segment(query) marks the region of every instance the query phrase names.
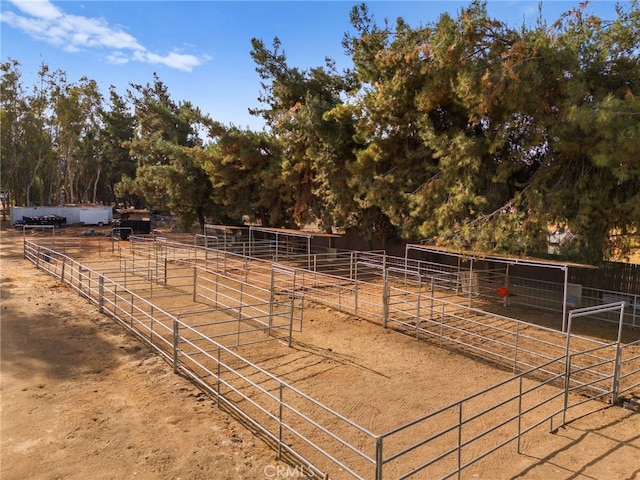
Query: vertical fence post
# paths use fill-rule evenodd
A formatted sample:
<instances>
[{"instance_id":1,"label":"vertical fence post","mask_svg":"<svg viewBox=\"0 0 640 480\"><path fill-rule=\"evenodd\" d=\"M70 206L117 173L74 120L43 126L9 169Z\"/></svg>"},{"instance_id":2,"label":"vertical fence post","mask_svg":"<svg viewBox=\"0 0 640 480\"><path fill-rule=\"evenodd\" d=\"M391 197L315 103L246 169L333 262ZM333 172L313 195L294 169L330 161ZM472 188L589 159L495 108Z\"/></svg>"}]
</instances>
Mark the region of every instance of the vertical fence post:
<instances>
[{"instance_id":1,"label":"vertical fence post","mask_svg":"<svg viewBox=\"0 0 640 480\"><path fill-rule=\"evenodd\" d=\"M567 324L569 320L567 314L568 282L568 275L569 271L567 266L563 267L564 273L563 297L562 312L562 332L567 332Z\"/></svg>"},{"instance_id":2,"label":"vertical fence post","mask_svg":"<svg viewBox=\"0 0 640 480\"><path fill-rule=\"evenodd\" d=\"M623 301L620 308L620 312L617 338L613 376L612 385L612 394L611 403L615 405L618 401L621 365L622 347L621 348L622 332L624 317L625 304Z\"/></svg>"},{"instance_id":3,"label":"vertical fence post","mask_svg":"<svg viewBox=\"0 0 640 480\"><path fill-rule=\"evenodd\" d=\"M159 256L159 249L162 246L158 243L156 243L154 264L155 276L155 280L157 283L158 279L158 274Z\"/></svg>"},{"instance_id":4,"label":"vertical fence post","mask_svg":"<svg viewBox=\"0 0 640 480\"><path fill-rule=\"evenodd\" d=\"M193 270L193 285L192 300L195 304L196 301L197 291L197 267L194 267Z\"/></svg>"},{"instance_id":5,"label":"vertical fence post","mask_svg":"<svg viewBox=\"0 0 640 480\"><path fill-rule=\"evenodd\" d=\"M242 311L242 299L238 307L238 319L237 324L238 322L237 335L237 342L236 347L240 346L241 329ZM242 282L241 285L242 287Z\"/></svg>"},{"instance_id":6,"label":"vertical fence post","mask_svg":"<svg viewBox=\"0 0 640 480\"><path fill-rule=\"evenodd\" d=\"M474 273L473 268L473 258L471 258L470 261L469 275L468 286L468 304L469 308L472 308L473 302L473 294L474 286L473 277Z\"/></svg>"},{"instance_id":7,"label":"vertical fence post","mask_svg":"<svg viewBox=\"0 0 640 480\"><path fill-rule=\"evenodd\" d=\"M457 476L458 480L462 479L461 477L462 453L462 445L462 435L463 413L463 408L462 410L463 403L459 401L458 406L458 430L457 461Z\"/></svg>"},{"instance_id":8,"label":"vertical fence post","mask_svg":"<svg viewBox=\"0 0 640 480\"><path fill-rule=\"evenodd\" d=\"M357 317L358 314L358 279L354 280L354 313Z\"/></svg>"},{"instance_id":9,"label":"vertical fence post","mask_svg":"<svg viewBox=\"0 0 640 480\"><path fill-rule=\"evenodd\" d=\"M419 330L421 310L421 284L419 281L418 290L418 294L416 310L416 338L420 337L419 336Z\"/></svg>"},{"instance_id":10,"label":"vertical fence post","mask_svg":"<svg viewBox=\"0 0 640 480\"><path fill-rule=\"evenodd\" d=\"M434 316L434 312L435 292L435 276L434 274L431 278L430 293L430 320L433 320Z\"/></svg>"},{"instance_id":11,"label":"vertical fence post","mask_svg":"<svg viewBox=\"0 0 640 480\"><path fill-rule=\"evenodd\" d=\"M384 268L383 273L383 328L387 328L387 324L389 316L389 300L390 302L389 293L389 286L388 281L389 283L388 273L386 268Z\"/></svg>"},{"instance_id":12,"label":"vertical fence post","mask_svg":"<svg viewBox=\"0 0 640 480\"><path fill-rule=\"evenodd\" d=\"M516 329L515 333L514 346L513 373L515 374L517 367L518 344L519 342L519 330L520 322L516 323Z\"/></svg>"},{"instance_id":13,"label":"vertical fence post","mask_svg":"<svg viewBox=\"0 0 640 480\"><path fill-rule=\"evenodd\" d=\"M117 284L113 283L114 293L113 310L113 314L115 318L119 318L117 316L117 300L118 296L117 289Z\"/></svg>"},{"instance_id":14,"label":"vertical fence post","mask_svg":"<svg viewBox=\"0 0 640 480\"><path fill-rule=\"evenodd\" d=\"M178 319L174 319L173 324L173 369L175 375L179 372L178 358L179 330L179 323Z\"/></svg>"},{"instance_id":15,"label":"vertical fence post","mask_svg":"<svg viewBox=\"0 0 640 480\"><path fill-rule=\"evenodd\" d=\"M381 436L376 437L375 458L375 480L382 480L383 476L382 468L383 462L383 441Z\"/></svg>"},{"instance_id":16,"label":"vertical fence post","mask_svg":"<svg viewBox=\"0 0 640 480\"><path fill-rule=\"evenodd\" d=\"M358 275L358 262L353 260L355 259L354 258L355 252L351 252L350 257L350 278L351 280L355 280L357 283Z\"/></svg>"},{"instance_id":17,"label":"vertical fence post","mask_svg":"<svg viewBox=\"0 0 640 480\"><path fill-rule=\"evenodd\" d=\"M218 301L218 291L220 283L219 278L219 274L220 273L216 272L215 277L215 284L214 282L215 288L214 303L215 307L218 307L219 306Z\"/></svg>"},{"instance_id":18,"label":"vertical fence post","mask_svg":"<svg viewBox=\"0 0 640 480\"><path fill-rule=\"evenodd\" d=\"M131 292L130 307L129 318L130 316L130 333L133 334L134 328L134 294L135 293Z\"/></svg>"},{"instance_id":19,"label":"vertical fence post","mask_svg":"<svg viewBox=\"0 0 640 480\"><path fill-rule=\"evenodd\" d=\"M563 324L563 330L566 334L565 359L564 393L563 400L563 406L561 427L565 425L566 417L566 413L568 406L568 395L570 383L569 382L570 379L571 365L570 343L572 330L572 324L573 316L571 312L569 312L566 324ZM566 287L565 289L565 295L566 293Z\"/></svg>"},{"instance_id":20,"label":"vertical fence post","mask_svg":"<svg viewBox=\"0 0 640 480\"><path fill-rule=\"evenodd\" d=\"M275 269L272 264L271 271L270 297L269 302L269 310L268 327L267 334L271 336L271 331L273 320L273 312L275 296Z\"/></svg>"},{"instance_id":21,"label":"vertical fence post","mask_svg":"<svg viewBox=\"0 0 640 480\"><path fill-rule=\"evenodd\" d=\"M518 407L518 411L517 434L517 453L520 454L521 452L521 436L522 424L522 400L523 380L523 376L519 376L519 384Z\"/></svg>"},{"instance_id":22,"label":"vertical fence post","mask_svg":"<svg viewBox=\"0 0 640 480\"><path fill-rule=\"evenodd\" d=\"M281 461L282 455L282 443L283 421L283 384L281 381L279 384L279 405L278 428L278 444L277 459Z\"/></svg>"},{"instance_id":23,"label":"vertical fence post","mask_svg":"<svg viewBox=\"0 0 640 480\"><path fill-rule=\"evenodd\" d=\"M226 273L227 269L227 253L226 248L223 253L222 251L223 264L222 269L223 269L223 273Z\"/></svg>"},{"instance_id":24,"label":"vertical fence post","mask_svg":"<svg viewBox=\"0 0 640 480\"><path fill-rule=\"evenodd\" d=\"M289 325L289 330L288 347L292 347L292 339L293 327L294 315L295 297L292 293L290 303Z\"/></svg>"},{"instance_id":25,"label":"vertical fence post","mask_svg":"<svg viewBox=\"0 0 640 480\"><path fill-rule=\"evenodd\" d=\"M104 307L103 309L104 297L104 276L100 274L99 279L99 296L98 301L99 309L99 313L103 313Z\"/></svg>"},{"instance_id":26,"label":"vertical fence post","mask_svg":"<svg viewBox=\"0 0 640 480\"><path fill-rule=\"evenodd\" d=\"M153 304L151 304L150 317L150 342L152 346L154 342L154 333L155 313L155 308Z\"/></svg>"},{"instance_id":27,"label":"vertical fence post","mask_svg":"<svg viewBox=\"0 0 640 480\"><path fill-rule=\"evenodd\" d=\"M63 257L62 260L61 278L61 282L64 283L65 272L66 264L66 258Z\"/></svg>"},{"instance_id":28,"label":"vertical fence post","mask_svg":"<svg viewBox=\"0 0 640 480\"><path fill-rule=\"evenodd\" d=\"M568 355L566 359L566 369L564 383L563 409L562 414L562 419L561 426L564 426L566 423L566 414L568 407L568 403L569 399L568 399L570 384L570 379L571 365L572 355Z\"/></svg>"},{"instance_id":29,"label":"vertical fence post","mask_svg":"<svg viewBox=\"0 0 640 480\"><path fill-rule=\"evenodd\" d=\"M441 305L442 309L440 320L440 332L439 337L440 343L440 347L442 347L444 334L444 330L445 312L445 304L443 301Z\"/></svg>"},{"instance_id":30,"label":"vertical fence post","mask_svg":"<svg viewBox=\"0 0 640 480\"><path fill-rule=\"evenodd\" d=\"M220 402L220 398L221 392L220 394L221 378L221 349L219 344L217 347L217 364L216 381L217 379L216 391L217 407L220 408L221 400Z\"/></svg>"}]
</instances>

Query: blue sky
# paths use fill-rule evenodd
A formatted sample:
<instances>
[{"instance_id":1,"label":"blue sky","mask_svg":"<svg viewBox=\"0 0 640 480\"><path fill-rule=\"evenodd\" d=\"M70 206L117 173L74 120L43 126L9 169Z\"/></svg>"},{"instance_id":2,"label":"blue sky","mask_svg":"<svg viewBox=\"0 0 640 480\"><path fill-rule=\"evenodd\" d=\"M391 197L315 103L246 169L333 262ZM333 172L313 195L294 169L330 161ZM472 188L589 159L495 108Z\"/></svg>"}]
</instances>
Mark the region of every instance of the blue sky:
<instances>
[{"instance_id":1,"label":"blue sky","mask_svg":"<svg viewBox=\"0 0 640 480\"><path fill-rule=\"evenodd\" d=\"M154 71L167 86L173 101L190 101L221 123L256 129L262 128L261 120L250 115L247 110L259 106L260 81L250 54L252 38L260 38L269 46L276 35L281 40L289 65L303 69L323 65L325 56L333 58L339 68L351 66L340 45L344 34L350 30L349 11L360 1L216 1L212 0L190 1L100 1L0 0L0 57L3 62L11 58L20 61L25 87L31 88L42 61L52 69L66 71L68 82L77 83L83 75L96 80L106 99L110 84L123 96L130 83L143 84L152 83ZM392 23L399 16L414 26L432 23L445 11L455 16L469 1L377 1L366 2L379 24L387 17ZM538 17L538 1L488 0L489 14L515 27L522 24L533 25ZM543 16L550 25L565 11L578 6L579 1L546 1L542 3ZM587 10L605 19L615 19L615 1L592 1Z\"/></svg>"}]
</instances>

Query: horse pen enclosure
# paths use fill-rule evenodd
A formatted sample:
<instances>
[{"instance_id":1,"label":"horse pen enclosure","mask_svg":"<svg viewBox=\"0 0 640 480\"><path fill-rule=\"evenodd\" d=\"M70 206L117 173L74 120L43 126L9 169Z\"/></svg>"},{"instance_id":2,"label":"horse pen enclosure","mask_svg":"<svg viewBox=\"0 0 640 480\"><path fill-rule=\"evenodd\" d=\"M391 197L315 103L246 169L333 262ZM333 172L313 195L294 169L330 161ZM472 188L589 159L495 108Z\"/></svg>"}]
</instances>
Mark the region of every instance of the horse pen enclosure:
<instances>
[{"instance_id":1,"label":"horse pen enclosure","mask_svg":"<svg viewBox=\"0 0 640 480\"><path fill-rule=\"evenodd\" d=\"M282 458L304 465L308 473L317 477L377 479L400 478L467 478L471 467L488 460L502 448L526 449L528 438L559 427L574 418L640 393L640 342L637 327L637 297L575 309L559 315L547 304L536 310L537 323L513 317L531 310L525 298L543 298L529 282L525 296L524 279L508 277L505 269L462 271L414 259L389 257L380 252L341 252L315 253L288 247L275 258L273 241L226 244L197 236L190 238L131 237L129 242L116 242L102 238L60 238L25 240L25 258L69 285L127 328L215 399L219 406L237 415ZM512 304L497 291L520 284L519 304ZM581 335L581 325L588 323L601 326L602 336Z\"/></svg>"}]
</instances>

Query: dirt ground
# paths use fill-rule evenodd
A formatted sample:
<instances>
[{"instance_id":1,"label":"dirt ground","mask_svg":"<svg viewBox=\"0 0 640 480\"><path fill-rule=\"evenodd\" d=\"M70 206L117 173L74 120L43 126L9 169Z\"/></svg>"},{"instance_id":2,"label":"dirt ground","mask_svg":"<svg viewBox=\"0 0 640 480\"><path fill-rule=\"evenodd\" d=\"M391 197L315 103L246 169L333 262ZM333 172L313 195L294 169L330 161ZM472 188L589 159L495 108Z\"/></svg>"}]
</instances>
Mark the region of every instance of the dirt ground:
<instances>
[{"instance_id":1,"label":"dirt ground","mask_svg":"<svg viewBox=\"0 0 640 480\"><path fill-rule=\"evenodd\" d=\"M253 438L251 433L222 411L187 380L174 374L170 366L74 292L38 270L22 258L21 237L12 231L1 231L0 235L1 287L1 422L0 479L5 480L47 479L234 479L273 478L279 463L275 461L275 453Z\"/></svg>"},{"instance_id":2,"label":"dirt ground","mask_svg":"<svg viewBox=\"0 0 640 480\"><path fill-rule=\"evenodd\" d=\"M232 417L217 409L214 402L182 377L174 374L171 367L107 317L100 315L95 307L22 258L21 236L13 230L0 231L1 306L0 311L1 345L1 385L0 476L3 480L24 479L248 479L295 478L301 473L276 461L274 453ZM578 419L556 434L541 433L526 441L526 454L519 454L507 447L462 478L512 479L640 480L640 414L617 407L602 409ZM378 337L389 334L373 328L365 342L347 340L350 351L361 347L366 354L375 350ZM384 356L376 368L389 368L400 373L407 369L406 357ZM465 394L483 388L492 372L478 367L478 385L464 385ZM365 390L368 377L355 368L351 380ZM327 335L332 326L326 321L325 343L318 342L316 348L337 349ZM407 353L421 347L403 336ZM318 323L330 313L321 308L315 315ZM349 375L348 370L333 370L332 374ZM448 381L444 372L432 372L443 377L442 382ZM336 395L329 386L326 397ZM291 370L290 377L301 372Z\"/></svg>"}]
</instances>

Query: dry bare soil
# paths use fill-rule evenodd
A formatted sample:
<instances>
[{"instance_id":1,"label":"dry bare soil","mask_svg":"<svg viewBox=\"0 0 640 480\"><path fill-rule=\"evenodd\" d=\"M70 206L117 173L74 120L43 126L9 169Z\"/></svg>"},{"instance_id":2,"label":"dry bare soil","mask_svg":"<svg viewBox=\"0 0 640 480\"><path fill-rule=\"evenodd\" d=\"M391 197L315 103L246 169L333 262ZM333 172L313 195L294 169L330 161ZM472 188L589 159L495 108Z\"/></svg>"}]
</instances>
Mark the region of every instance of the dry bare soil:
<instances>
[{"instance_id":1,"label":"dry bare soil","mask_svg":"<svg viewBox=\"0 0 640 480\"><path fill-rule=\"evenodd\" d=\"M0 231L1 303L1 384L0 477L4 480L45 479L261 479L298 477L300 470L288 468L276 460L275 453L229 415L217 409L214 402L182 377L174 374L170 366L81 297L23 259L21 235L11 230ZM554 435L541 430L526 440L526 455L509 446L464 473L463 479L640 480L640 414L617 407L604 408L573 421ZM365 324L366 338L347 338L350 359L356 363L377 351L377 341L384 335L397 335L407 352L418 354L423 348L415 340ZM343 346L327 334L337 327L333 321L354 322L322 309L304 314L315 320L323 339L315 347L338 353ZM476 381L449 392L454 396L483 389L493 374L482 365L474 368ZM404 355L378 357L376 368L403 373L410 367ZM368 386L361 369L332 369L331 374L358 385L359 390L376 387ZM340 396L331 382L326 380L325 401ZM376 411L376 418L392 425L397 421ZM440 382L449 382L442 372L433 372L431 377ZM431 357L452 354L431 349Z\"/></svg>"}]
</instances>

